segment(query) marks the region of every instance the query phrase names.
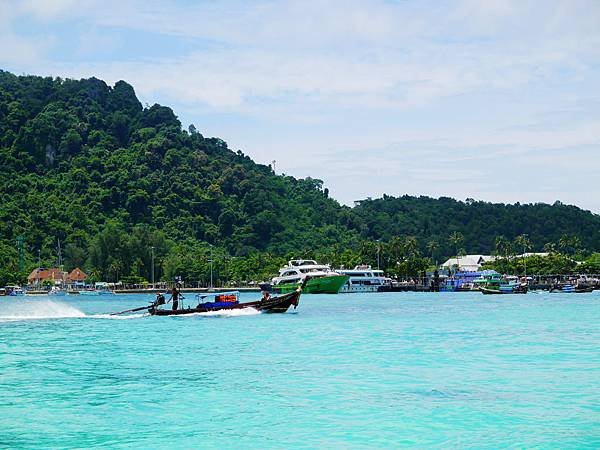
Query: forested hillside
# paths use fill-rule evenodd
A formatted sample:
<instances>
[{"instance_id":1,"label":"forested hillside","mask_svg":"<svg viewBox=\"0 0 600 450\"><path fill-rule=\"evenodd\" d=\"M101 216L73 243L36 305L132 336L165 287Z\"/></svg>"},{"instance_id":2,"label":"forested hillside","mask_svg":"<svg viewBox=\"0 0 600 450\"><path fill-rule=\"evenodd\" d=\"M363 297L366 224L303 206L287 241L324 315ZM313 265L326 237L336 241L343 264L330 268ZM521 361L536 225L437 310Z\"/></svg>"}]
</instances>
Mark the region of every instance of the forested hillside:
<instances>
[{"instance_id":1,"label":"forested hillside","mask_svg":"<svg viewBox=\"0 0 600 450\"><path fill-rule=\"evenodd\" d=\"M540 203L536 204L496 204L468 199L464 202L445 197L438 198L405 196L398 198L386 196L380 199L359 201L354 209L360 223L366 225L366 238L387 240L399 235L413 235L443 243L442 251L446 256L452 252L452 247L448 241L448 236L456 231L461 232L464 236L463 246L468 253L489 254L495 250L496 239L502 236L511 240L520 235L526 234L533 250L542 251L546 244L567 247L573 245L579 249L600 250L600 217L577 207L556 202L552 205Z\"/></svg>"},{"instance_id":2,"label":"forested hillside","mask_svg":"<svg viewBox=\"0 0 600 450\"><path fill-rule=\"evenodd\" d=\"M467 252L490 252L498 235L509 239L526 232L537 249L566 235L578 237L584 250L600 249L600 217L574 207L561 205L501 205L440 199L405 197L362 201L354 208L343 206L329 197L320 180L275 175L270 167L257 164L240 151L234 152L221 139L204 137L193 125L186 132L171 108L158 105L143 108L131 86L121 80L112 87L95 78L77 81L0 73L0 283L22 278L39 262L44 266L56 265L58 240L66 270L80 265L97 279L114 280L132 276L150 280L151 254L155 257L157 279L169 279L178 274L188 279L205 279L211 252L215 263L216 277L242 279L265 278L289 256L313 256L335 264L374 263L376 239L380 254L386 242L411 237L411 252L426 252L427 243L435 239L439 256L452 254L454 249L447 239L454 230L464 234L462 245ZM395 253L387 251L383 263L394 266ZM19 237L23 243L21 260L17 244Z\"/></svg>"}]
</instances>

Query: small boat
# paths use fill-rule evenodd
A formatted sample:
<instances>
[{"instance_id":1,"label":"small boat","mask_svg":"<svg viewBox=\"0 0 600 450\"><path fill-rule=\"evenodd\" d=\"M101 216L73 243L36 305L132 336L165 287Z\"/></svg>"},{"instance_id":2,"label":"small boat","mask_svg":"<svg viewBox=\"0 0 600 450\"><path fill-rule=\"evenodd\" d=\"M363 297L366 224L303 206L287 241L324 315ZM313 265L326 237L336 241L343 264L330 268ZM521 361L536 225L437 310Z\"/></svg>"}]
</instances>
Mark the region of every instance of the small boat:
<instances>
[{"instance_id":1,"label":"small boat","mask_svg":"<svg viewBox=\"0 0 600 450\"><path fill-rule=\"evenodd\" d=\"M588 293L592 292L595 288L594 286L575 284L565 283L567 284L559 284L552 286L549 292L552 293Z\"/></svg>"},{"instance_id":2,"label":"small boat","mask_svg":"<svg viewBox=\"0 0 600 450\"><path fill-rule=\"evenodd\" d=\"M55 286L51 288L51 289L48 293L49 296L65 296L67 295L67 291L63 289L56 286Z\"/></svg>"},{"instance_id":3,"label":"small boat","mask_svg":"<svg viewBox=\"0 0 600 450\"><path fill-rule=\"evenodd\" d=\"M12 296L22 296L26 295L24 289L19 286L14 285L12 286L6 286L5 288L7 295Z\"/></svg>"},{"instance_id":4,"label":"small boat","mask_svg":"<svg viewBox=\"0 0 600 450\"><path fill-rule=\"evenodd\" d=\"M202 301L194 308L189 307L175 310L165 309L161 309L159 304L154 303L148 307L148 312L152 315L163 316L180 315L218 311L235 310L250 308L270 313L284 313L293 305L295 309L298 305L302 290L299 286L296 291L289 293L272 297L266 294L261 300L243 303L239 303L239 291L199 296L200 300L204 300L209 297L213 297L211 301Z\"/></svg>"},{"instance_id":5,"label":"small boat","mask_svg":"<svg viewBox=\"0 0 600 450\"><path fill-rule=\"evenodd\" d=\"M508 284L504 285L500 285L498 289L493 289L481 287L479 289L482 293L486 295L503 294L525 294L528 292L528 288L526 285L518 284Z\"/></svg>"},{"instance_id":6,"label":"small boat","mask_svg":"<svg viewBox=\"0 0 600 450\"><path fill-rule=\"evenodd\" d=\"M489 271L473 281L475 289L487 295L504 294L526 294L528 291L528 284L526 280L521 282L518 281L517 277L505 277L494 271Z\"/></svg>"}]
</instances>

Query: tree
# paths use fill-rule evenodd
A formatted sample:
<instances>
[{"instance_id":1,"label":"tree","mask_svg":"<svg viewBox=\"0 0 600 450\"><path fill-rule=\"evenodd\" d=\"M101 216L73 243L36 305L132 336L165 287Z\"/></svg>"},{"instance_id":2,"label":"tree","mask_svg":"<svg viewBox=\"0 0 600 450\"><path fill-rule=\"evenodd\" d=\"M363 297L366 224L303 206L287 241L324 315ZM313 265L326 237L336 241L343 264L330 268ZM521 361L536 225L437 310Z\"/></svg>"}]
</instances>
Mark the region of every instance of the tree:
<instances>
[{"instance_id":1,"label":"tree","mask_svg":"<svg viewBox=\"0 0 600 450\"><path fill-rule=\"evenodd\" d=\"M560 238L558 244L558 248L564 253L568 255L573 255L582 250L581 239L577 236L573 235L563 234Z\"/></svg>"},{"instance_id":2,"label":"tree","mask_svg":"<svg viewBox=\"0 0 600 450\"><path fill-rule=\"evenodd\" d=\"M436 260L435 260L434 256L436 251L438 250L439 246L438 242L435 240L431 240L427 242L427 248L429 252L431 259L432 263L433 263L437 266Z\"/></svg>"},{"instance_id":3,"label":"tree","mask_svg":"<svg viewBox=\"0 0 600 450\"><path fill-rule=\"evenodd\" d=\"M454 250L454 254L456 257L457 263L457 265L460 269L459 260L459 247L461 243L462 243L464 239L464 236L461 232L455 231L449 236L449 241L452 245Z\"/></svg>"},{"instance_id":4,"label":"tree","mask_svg":"<svg viewBox=\"0 0 600 450\"><path fill-rule=\"evenodd\" d=\"M515 239L515 247L519 249L523 248L523 255L524 275L526 276L527 272L526 265L526 253L531 247L531 243L527 236L528 235L523 234L518 236Z\"/></svg>"}]
</instances>

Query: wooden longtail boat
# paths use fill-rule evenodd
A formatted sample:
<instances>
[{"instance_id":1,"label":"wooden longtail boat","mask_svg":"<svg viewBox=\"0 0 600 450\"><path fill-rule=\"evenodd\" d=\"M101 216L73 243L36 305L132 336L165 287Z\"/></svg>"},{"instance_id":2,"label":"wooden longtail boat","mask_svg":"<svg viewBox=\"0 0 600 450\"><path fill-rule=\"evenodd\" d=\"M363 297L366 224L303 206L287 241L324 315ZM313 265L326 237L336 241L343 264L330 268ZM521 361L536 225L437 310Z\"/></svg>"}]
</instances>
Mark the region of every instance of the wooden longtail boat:
<instances>
[{"instance_id":1,"label":"wooden longtail boat","mask_svg":"<svg viewBox=\"0 0 600 450\"><path fill-rule=\"evenodd\" d=\"M157 305L153 304L148 308L148 312L152 315L162 316L181 315L217 311L236 310L250 308L270 313L284 313L293 305L294 309L298 306L300 297L302 291L300 287L295 291L287 294L265 298L263 297L261 300L243 303L239 303L235 295L235 300L222 297L233 297L234 295L229 293L223 294L214 294L215 301L199 303L195 308L186 308L173 310L171 309L160 309Z\"/></svg>"},{"instance_id":2,"label":"wooden longtail boat","mask_svg":"<svg viewBox=\"0 0 600 450\"><path fill-rule=\"evenodd\" d=\"M479 287L479 290L485 295L494 295L501 294L499 295L514 294L527 294L528 290L527 285L522 284L516 285L501 285L496 289L492 289L483 287Z\"/></svg>"},{"instance_id":3,"label":"wooden longtail boat","mask_svg":"<svg viewBox=\"0 0 600 450\"><path fill-rule=\"evenodd\" d=\"M594 286L584 285L573 285L568 283L566 284L558 284L551 287L549 291L551 293L588 293L592 292L595 288Z\"/></svg>"},{"instance_id":4,"label":"wooden longtail boat","mask_svg":"<svg viewBox=\"0 0 600 450\"><path fill-rule=\"evenodd\" d=\"M251 308L270 313L284 313L293 305L295 309L298 305L302 291L306 284L306 280L293 292L273 297L267 292L263 292L263 297L257 301L242 303L239 302L239 291L198 295L199 303L194 307L183 307L184 296L181 296L179 307L175 309L160 308L161 305L166 305L164 296L159 294L156 301L152 302L150 305L113 313L110 315L117 315L147 310L150 315L162 316L181 315L218 311L237 310ZM213 297L213 301L201 301L208 297Z\"/></svg>"}]
</instances>

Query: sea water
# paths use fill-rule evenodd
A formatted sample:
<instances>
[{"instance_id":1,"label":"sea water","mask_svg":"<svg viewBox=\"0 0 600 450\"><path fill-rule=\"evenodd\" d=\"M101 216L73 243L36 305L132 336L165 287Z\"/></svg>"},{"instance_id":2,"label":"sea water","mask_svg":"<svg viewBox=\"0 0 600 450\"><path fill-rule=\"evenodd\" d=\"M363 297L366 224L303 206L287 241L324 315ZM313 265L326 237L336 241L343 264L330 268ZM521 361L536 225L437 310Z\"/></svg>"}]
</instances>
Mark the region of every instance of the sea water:
<instances>
[{"instance_id":1,"label":"sea water","mask_svg":"<svg viewBox=\"0 0 600 450\"><path fill-rule=\"evenodd\" d=\"M189 317L152 317L139 312L129 316L109 316L111 312L143 305L153 296L136 295L48 298L0 298L0 447L13 448L391 448L600 448L600 291L589 294L530 293L526 295L486 296L476 293L396 293L325 295L303 295L298 309L284 314L262 314L254 311L202 314ZM243 294L242 300L253 300L260 294Z\"/></svg>"}]
</instances>

